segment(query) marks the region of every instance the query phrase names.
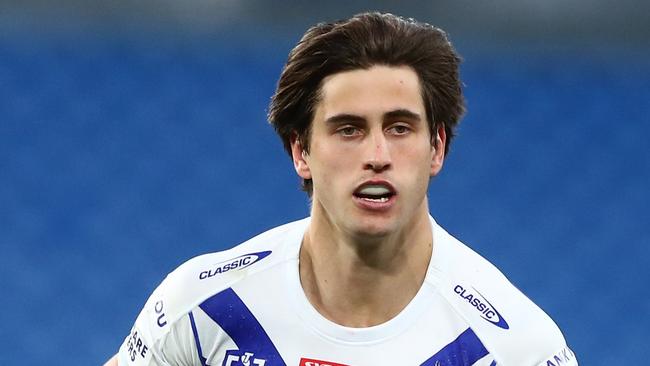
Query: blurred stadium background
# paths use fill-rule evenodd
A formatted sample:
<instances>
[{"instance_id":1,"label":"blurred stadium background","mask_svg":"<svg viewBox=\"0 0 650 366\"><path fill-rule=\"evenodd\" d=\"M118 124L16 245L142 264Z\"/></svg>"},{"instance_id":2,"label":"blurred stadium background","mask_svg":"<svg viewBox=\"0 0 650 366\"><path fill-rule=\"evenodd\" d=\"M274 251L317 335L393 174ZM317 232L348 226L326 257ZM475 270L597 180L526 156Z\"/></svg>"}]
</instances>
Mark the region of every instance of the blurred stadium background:
<instances>
[{"instance_id":1,"label":"blurred stadium background","mask_svg":"<svg viewBox=\"0 0 650 366\"><path fill-rule=\"evenodd\" d=\"M308 209L289 160L265 118L266 107L286 55L308 25L324 20L335 20L363 10L390 11L444 27L464 58L463 73L469 108L442 175L431 184L430 197L433 214L446 228L499 266L509 277L559 323L582 365L645 365L650 311L650 218L648 214L650 173L650 2L638 0L456 1L415 2L346 0L323 2L228 0L58 1L0 1L0 287L3 297L0 314L0 365L99 365L116 352L145 299L165 274L193 255L224 249L275 225L307 215Z\"/></svg>"}]
</instances>

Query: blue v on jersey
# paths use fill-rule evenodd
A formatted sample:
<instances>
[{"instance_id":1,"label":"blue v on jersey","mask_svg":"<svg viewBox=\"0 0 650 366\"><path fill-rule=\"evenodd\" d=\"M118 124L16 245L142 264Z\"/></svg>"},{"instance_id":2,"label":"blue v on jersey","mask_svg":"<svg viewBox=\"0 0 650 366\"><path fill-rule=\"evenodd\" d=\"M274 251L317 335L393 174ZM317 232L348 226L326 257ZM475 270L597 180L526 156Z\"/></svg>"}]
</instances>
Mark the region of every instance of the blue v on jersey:
<instances>
[{"instance_id":1,"label":"blue v on jersey","mask_svg":"<svg viewBox=\"0 0 650 366\"><path fill-rule=\"evenodd\" d=\"M367 328L351 328L338 325L321 316L310 304L301 287L298 269L299 248L310 219L305 219L275 228L229 250L197 257L185 263L168 275L149 298L120 349L118 357L120 366L140 365L293 366L377 366L385 365L462 366L577 366L577 361L556 324L539 308L508 281L498 269L445 231L432 218L433 254L423 285L411 302L395 317L385 323Z\"/></svg>"}]
</instances>

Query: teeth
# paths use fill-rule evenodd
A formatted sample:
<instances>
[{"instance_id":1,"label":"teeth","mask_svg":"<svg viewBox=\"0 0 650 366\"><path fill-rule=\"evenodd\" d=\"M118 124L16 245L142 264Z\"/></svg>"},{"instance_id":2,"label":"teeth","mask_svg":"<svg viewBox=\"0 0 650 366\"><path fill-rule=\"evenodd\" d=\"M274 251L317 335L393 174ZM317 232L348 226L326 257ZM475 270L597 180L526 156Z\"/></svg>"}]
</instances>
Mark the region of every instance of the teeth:
<instances>
[{"instance_id":1,"label":"teeth","mask_svg":"<svg viewBox=\"0 0 650 366\"><path fill-rule=\"evenodd\" d=\"M390 190L386 187L382 185L368 185L359 191L359 194L367 195L372 196L378 196L385 195L390 193Z\"/></svg>"},{"instance_id":2,"label":"teeth","mask_svg":"<svg viewBox=\"0 0 650 366\"><path fill-rule=\"evenodd\" d=\"M388 198L386 197L382 197L380 198L363 198L363 200L372 202L376 202L383 203L388 201Z\"/></svg>"}]
</instances>

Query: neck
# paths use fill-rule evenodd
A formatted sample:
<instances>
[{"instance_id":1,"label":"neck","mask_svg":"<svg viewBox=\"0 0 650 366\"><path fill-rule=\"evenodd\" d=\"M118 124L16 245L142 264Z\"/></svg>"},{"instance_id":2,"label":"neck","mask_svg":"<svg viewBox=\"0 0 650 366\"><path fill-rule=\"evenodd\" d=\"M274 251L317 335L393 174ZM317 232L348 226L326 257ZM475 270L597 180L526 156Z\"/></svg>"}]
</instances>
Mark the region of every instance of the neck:
<instances>
[{"instance_id":1,"label":"neck","mask_svg":"<svg viewBox=\"0 0 650 366\"><path fill-rule=\"evenodd\" d=\"M300 279L306 295L313 306L325 317L338 324L351 327L368 327L386 322L400 313L413 298L423 283L431 256L432 246L432 238L427 206L425 202L423 212L416 215L401 231L381 237L364 237L357 235L348 235L313 213L310 226L305 235L300 254Z\"/></svg>"}]
</instances>

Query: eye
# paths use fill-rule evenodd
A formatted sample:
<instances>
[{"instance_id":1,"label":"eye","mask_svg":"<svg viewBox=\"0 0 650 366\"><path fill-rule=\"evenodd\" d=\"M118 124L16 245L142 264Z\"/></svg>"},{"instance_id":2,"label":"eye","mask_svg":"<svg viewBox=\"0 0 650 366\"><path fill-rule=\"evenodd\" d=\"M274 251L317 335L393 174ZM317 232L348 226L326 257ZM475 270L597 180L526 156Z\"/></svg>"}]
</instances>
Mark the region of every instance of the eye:
<instances>
[{"instance_id":1,"label":"eye","mask_svg":"<svg viewBox=\"0 0 650 366\"><path fill-rule=\"evenodd\" d=\"M336 132L341 135L347 137L355 136L360 134L360 132L359 128L352 126L346 126L339 128Z\"/></svg>"},{"instance_id":2,"label":"eye","mask_svg":"<svg viewBox=\"0 0 650 366\"><path fill-rule=\"evenodd\" d=\"M404 135L408 133L411 130L409 126L401 124L397 124L390 127L389 126L388 132L389 132L395 135Z\"/></svg>"}]
</instances>

